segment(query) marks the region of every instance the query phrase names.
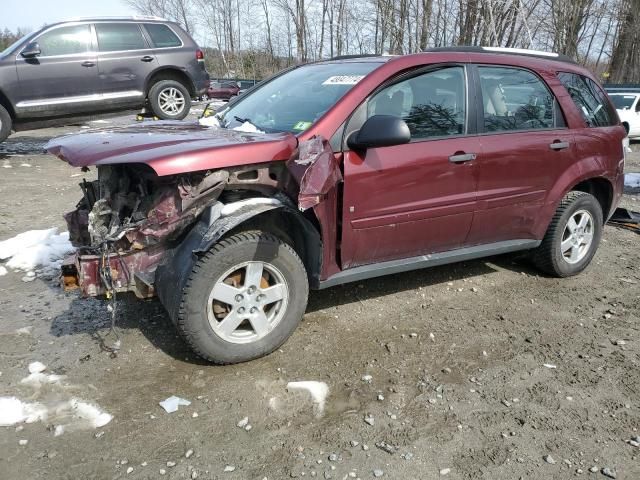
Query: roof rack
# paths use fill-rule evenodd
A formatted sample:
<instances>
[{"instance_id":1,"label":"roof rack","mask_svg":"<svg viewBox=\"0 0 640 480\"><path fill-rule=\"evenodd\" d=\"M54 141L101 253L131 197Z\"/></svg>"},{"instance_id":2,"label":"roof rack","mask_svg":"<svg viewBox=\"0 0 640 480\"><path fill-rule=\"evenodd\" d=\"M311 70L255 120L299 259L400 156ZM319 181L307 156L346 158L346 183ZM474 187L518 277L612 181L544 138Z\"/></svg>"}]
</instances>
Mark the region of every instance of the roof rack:
<instances>
[{"instance_id":1,"label":"roof rack","mask_svg":"<svg viewBox=\"0 0 640 480\"><path fill-rule=\"evenodd\" d=\"M427 49L424 52L458 52L481 53L491 53L515 55L529 56L533 57L549 59L575 64L575 60L568 56L552 52L527 49L500 47L478 46L459 46L455 47L439 47Z\"/></svg>"},{"instance_id":2,"label":"roof rack","mask_svg":"<svg viewBox=\"0 0 640 480\"><path fill-rule=\"evenodd\" d=\"M353 54L349 55L341 55L332 57L328 60L344 60L351 59L364 58L379 57L382 55L374 54Z\"/></svg>"},{"instance_id":3,"label":"roof rack","mask_svg":"<svg viewBox=\"0 0 640 480\"><path fill-rule=\"evenodd\" d=\"M159 21L167 21L167 19L158 16L148 15L135 15L131 16L95 16L77 17L73 17L67 21L75 21L98 20L144 20L151 21L149 20Z\"/></svg>"}]
</instances>

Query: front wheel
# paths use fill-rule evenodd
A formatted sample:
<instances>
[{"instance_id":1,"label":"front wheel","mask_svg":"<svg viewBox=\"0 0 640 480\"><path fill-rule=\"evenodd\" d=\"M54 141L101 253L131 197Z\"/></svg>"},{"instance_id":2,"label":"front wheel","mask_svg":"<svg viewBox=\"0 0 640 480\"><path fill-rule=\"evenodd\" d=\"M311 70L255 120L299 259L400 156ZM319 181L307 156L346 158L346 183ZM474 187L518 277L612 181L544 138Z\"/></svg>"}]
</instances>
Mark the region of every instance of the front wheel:
<instances>
[{"instance_id":1,"label":"front wheel","mask_svg":"<svg viewBox=\"0 0 640 480\"><path fill-rule=\"evenodd\" d=\"M10 136L12 125L12 121L11 117L5 108L0 104L0 143Z\"/></svg>"},{"instance_id":2,"label":"front wheel","mask_svg":"<svg viewBox=\"0 0 640 480\"><path fill-rule=\"evenodd\" d=\"M560 277L566 277L578 274L588 266L596 252L601 239L603 228L603 214L601 206L597 199L588 193L577 191L571 191L563 198L549 226L541 245L534 252L533 259L536 266L546 273Z\"/></svg>"},{"instance_id":3,"label":"front wheel","mask_svg":"<svg viewBox=\"0 0 640 480\"><path fill-rule=\"evenodd\" d=\"M191 97L186 87L178 81L172 80L161 80L153 85L149 92L148 98L154 115L163 120L183 120L187 115L191 107Z\"/></svg>"},{"instance_id":4,"label":"front wheel","mask_svg":"<svg viewBox=\"0 0 640 480\"><path fill-rule=\"evenodd\" d=\"M236 234L214 245L195 265L183 294L178 320L178 328L192 349L199 355L209 361L219 364L239 363L267 355L282 345L299 324L306 308L308 295L308 279L303 263L292 247L270 233L256 231Z\"/></svg>"}]
</instances>

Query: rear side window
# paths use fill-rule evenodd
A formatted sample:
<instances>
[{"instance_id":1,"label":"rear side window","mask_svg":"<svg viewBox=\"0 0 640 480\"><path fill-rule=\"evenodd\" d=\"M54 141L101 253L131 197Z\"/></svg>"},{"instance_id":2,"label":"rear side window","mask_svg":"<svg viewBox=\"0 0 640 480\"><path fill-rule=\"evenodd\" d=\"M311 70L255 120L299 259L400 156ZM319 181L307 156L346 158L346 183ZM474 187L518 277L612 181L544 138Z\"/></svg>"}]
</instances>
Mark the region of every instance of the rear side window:
<instances>
[{"instance_id":1,"label":"rear side window","mask_svg":"<svg viewBox=\"0 0 640 480\"><path fill-rule=\"evenodd\" d=\"M481 86L485 132L514 131L553 128L555 124L555 104L554 97L543 82L535 75L528 71L520 69L499 67L478 67Z\"/></svg>"},{"instance_id":2,"label":"rear side window","mask_svg":"<svg viewBox=\"0 0 640 480\"><path fill-rule=\"evenodd\" d=\"M133 23L100 23L95 25L98 41L99 48L101 52L123 51L145 49L147 45L138 25Z\"/></svg>"},{"instance_id":3,"label":"rear side window","mask_svg":"<svg viewBox=\"0 0 640 480\"><path fill-rule=\"evenodd\" d=\"M178 47L182 46L182 43L178 36L166 25L162 24L145 24L144 26L148 33L152 41L154 47L159 48L163 48Z\"/></svg>"},{"instance_id":4,"label":"rear side window","mask_svg":"<svg viewBox=\"0 0 640 480\"><path fill-rule=\"evenodd\" d=\"M588 78L575 73L559 72L558 77L569 93L578 109L582 114L583 118L589 127L601 127L615 125L617 124L617 118L610 105L604 93L597 84Z\"/></svg>"},{"instance_id":5,"label":"rear side window","mask_svg":"<svg viewBox=\"0 0 640 480\"><path fill-rule=\"evenodd\" d=\"M422 139L455 135L460 135L465 133L466 106L465 101L465 75L463 67L445 67L438 70L425 73L391 85L377 93L369 102L367 106L367 117L378 115L392 115L402 118L408 125L412 139Z\"/></svg>"},{"instance_id":6,"label":"rear side window","mask_svg":"<svg viewBox=\"0 0 640 480\"><path fill-rule=\"evenodd\" d=\"M69 55L83 53L90 50L91 36L89 25L76 25L65 27L57 28L42 35L36 40L40 46L41 52L41 56L48 56Z\"/></svg>"}]
</instances>

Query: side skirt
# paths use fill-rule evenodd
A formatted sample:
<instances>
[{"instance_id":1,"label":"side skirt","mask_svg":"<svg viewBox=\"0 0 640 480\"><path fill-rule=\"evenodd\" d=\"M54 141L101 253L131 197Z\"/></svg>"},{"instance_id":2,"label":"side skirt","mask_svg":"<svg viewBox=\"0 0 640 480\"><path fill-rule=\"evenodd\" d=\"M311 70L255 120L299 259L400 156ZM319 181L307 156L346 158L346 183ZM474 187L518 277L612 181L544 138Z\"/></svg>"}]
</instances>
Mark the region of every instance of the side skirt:
<instances>
[{"instance_id":1,"label":"side skirt","mask_svg":"<svg viewBox=\"0 0 640 480\"><path fill-rule=\"evenodd\" d=\"M453 263L534 248L540 245L540 240L513 240L462 248L450 251L367 265L344 270L320 282L319 289L327 288L346 283L364 280L370 278Z\"/></svg>"}]
</instances>

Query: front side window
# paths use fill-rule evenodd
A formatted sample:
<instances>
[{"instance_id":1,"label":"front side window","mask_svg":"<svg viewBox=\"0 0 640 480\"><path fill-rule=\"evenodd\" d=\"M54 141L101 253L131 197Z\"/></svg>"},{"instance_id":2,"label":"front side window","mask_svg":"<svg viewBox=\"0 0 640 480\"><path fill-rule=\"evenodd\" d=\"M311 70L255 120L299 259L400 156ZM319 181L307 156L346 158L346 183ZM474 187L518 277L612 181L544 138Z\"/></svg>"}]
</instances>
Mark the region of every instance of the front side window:
<instances>
[{"instance_id":1,"label":"front side window","mask_svg":"<svg viewBox=\"0 0 640 480\"><path fill-rule=\"evenodd\" d=\"M153 43L153 47L160 48L179 47L183 44L178 37L167 25L161 24L144 24L145 27Z\"/></svg>"},{"instance_id":2,"label":"front side window","mask_svg":"<svg viewBox=\"0 0 640 480\"><path fill-rule=\"evenodd\" d=\"M485 132L514 131L553 128L555 124L554 115L554 97L540 79L532 73L522 69L498 67L478 67L481 89Z\"/></svg>"},{"instance_id":3,"label":"front side window","mask_svg":"<svg viewBox=\"0 0 640 480\"><path fill-rule=\"evenodd\" d=\"M78 54L90 51L91 40L90 25L75 25L72 26L57 28L43 34L36 40L40 46L41 56L53 56Z\"/></svg>"},{"instance_id":4,"label":"front side window","mask_svg":"<svg viewBox=\"0 0 640 480\"><path fill-rule=\"evenodd\" d=\"M297 134L308 129L369 73L380 66L379 62L355 62L325 63L310 64L295 68L259 86L248 95L242 96L230 107L219 114L222 125L227 128L234 128L248 122L252 124L260 130L268 132L289 132Z\"/></svg>"},{"instance_id":5,"label":"front side window","mask_svg":"<svg viewBox=\"0 0 640 480\"><path fill-rule=\"evenodd\" d=\"M466 113L465 75L464 68L459 66L447 67L432 71L401 81L383 89L372 97L367 106L367 118L376 115L392 115L402 118L408 125L412 139L421 139L464 134Z\"/></svg>"},{"instance_id":6,"label":"front side window","mask_svg":"<svg viewBox=\"0 0 640 480\"><path fill-rule=\"evenodd\" d=\"M138 25L134 23L99 23L95 25L98 41L99 51L104 52L136 50L148 48Z\"/></svg>"},{"instance_id":7,"label":"front side window","mask_svg":"<svg viewBox=\"0 0 640 480\"><path fill-rule=\"evenodd\" d=\"M572 99L589 127L601 127L615 125L617 121L615 113L610 111L610 107L605 95L599 87L590 79L578 74L563 72L559 72L558 77L569 93Z\"/></svg>"}]
</instances>

